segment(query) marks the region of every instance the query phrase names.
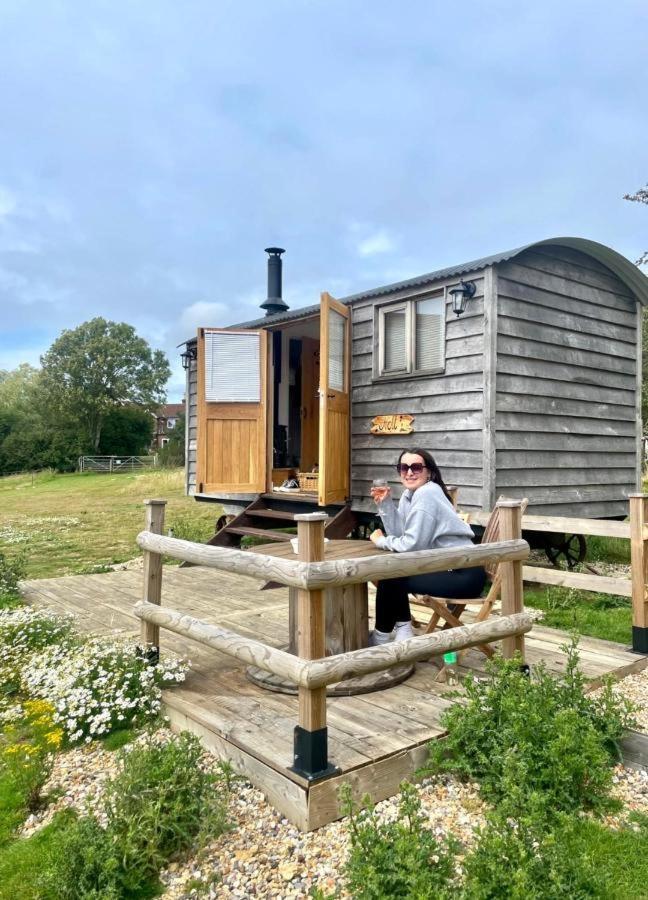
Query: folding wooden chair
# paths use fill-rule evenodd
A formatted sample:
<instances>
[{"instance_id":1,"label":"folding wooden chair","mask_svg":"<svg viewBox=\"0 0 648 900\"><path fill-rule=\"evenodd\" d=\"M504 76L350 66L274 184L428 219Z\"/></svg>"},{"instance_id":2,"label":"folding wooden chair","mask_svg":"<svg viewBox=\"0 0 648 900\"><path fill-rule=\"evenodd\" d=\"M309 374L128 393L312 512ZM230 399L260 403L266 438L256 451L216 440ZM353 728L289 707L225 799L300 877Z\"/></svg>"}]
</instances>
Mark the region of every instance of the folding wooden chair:
<instances>
[{"instance_id":1,"label":"folding wooden chair","mask_svg":"<svg viewBox=\"0 0 648 900\"><path fill-rule=\"evenodd\" d=\"M498 563L493 563L485 566L486 572L491 581L490 588L485 596L463 600L422 595L414 595L414 603L432 609L433 613L427 626L426 633L430 633L436 629L440 621L443 620L442 630L463 625L460 618L468 605L477 605L481 607L476 617L477 622L485 620L491 613L495 604L498 600L501 588L501 575ZM499 508L496 506L489 516L482 539L481 544L499 541L500 535ZM494 650L488 645L480 645L476 647L489 658L493 656ZM528 499L522 498L521 503L522 515L528 506ZM499 500L506 499L500 496Z\"/></svg>"}]
</instances>

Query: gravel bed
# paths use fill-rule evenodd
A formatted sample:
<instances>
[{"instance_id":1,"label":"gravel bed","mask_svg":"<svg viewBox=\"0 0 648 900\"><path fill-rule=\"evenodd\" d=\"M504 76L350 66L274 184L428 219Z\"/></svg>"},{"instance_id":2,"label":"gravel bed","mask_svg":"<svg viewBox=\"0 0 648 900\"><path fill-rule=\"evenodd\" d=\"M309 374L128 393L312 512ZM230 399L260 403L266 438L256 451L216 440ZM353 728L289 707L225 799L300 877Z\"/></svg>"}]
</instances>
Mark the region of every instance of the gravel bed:
<instances>
[{"instance_id":1,"label":"gravel bed","mask_svg":"<svg viewBox=\"0 0 648 900\"><path fill-rule=\"evenodd\" d=\"M613 684L613 693L617 696L623 697L631 701L635 707L636 731L648 734L648 667L642 671L635 674L631 674Z\"/></svg>"},{"instance_id":2,"label":"gravel bed","mask_svg":"<svg viewBox=\"0 0 648 900\"><path fill-rule=\"evenodd\" d=\"M169 900L192 897L227 898L307 898L314 887L330 893L342 887L342 869L347 856L349 844L344 820L332 823L314 832L302 833L270 806L258 790L245 783L238 787L230 808L235 829L209 845L198 858L171 866L160 875L167 888L163 896ZM426 780L420 787L422 808L434 833L440 837L450 832L467 845L471 844L475 827L483 823L483 807L474 785L464 785L448 778ZM398 804L396 797L377 804L377 812L387 820L396 816ZM194 886L197 881L201 883L200 889Z\"/></svg>"},{"instance_id":3,"label":"gravel bed","mask_svg":"<svg viewBox=\"0 0 648 900\"><path fill-rule=\"evenodd\" d=\"M206 847L195 857L171 864L161 874L166 900L186 898L287 898L307 898L314 887L329 893L340 890L343 882L342 869L348 853L348 839L345 821L332 823L314 832L302 833L270 806L259 791L245 781L235 781L230 804L230 818L234 828ZM59 794L45 811L29 817L21 833L26 837L47 824L58 810L74 806L81 814L90 811L100 815L99 799L104 786L118 771L117 754L93 743L59 755L45 791ZM424 780L419 787L422 808L434 833L440 837L450 832L469 848L473 842L475 828L484 823L484 808L475 785L459 783L450 776ZM614 794L623 802L623 810L603 819L609 827L621 827L633 811L648 813L648 773L617 766L614 772ZM398 798L391 798L376 805L380 816L389 819L396 815ZM155 734L158 741L166 741L171 733L163 728ZM216 765L216 758L205 752L207 765Z\"/></svg>"}]
</instances>

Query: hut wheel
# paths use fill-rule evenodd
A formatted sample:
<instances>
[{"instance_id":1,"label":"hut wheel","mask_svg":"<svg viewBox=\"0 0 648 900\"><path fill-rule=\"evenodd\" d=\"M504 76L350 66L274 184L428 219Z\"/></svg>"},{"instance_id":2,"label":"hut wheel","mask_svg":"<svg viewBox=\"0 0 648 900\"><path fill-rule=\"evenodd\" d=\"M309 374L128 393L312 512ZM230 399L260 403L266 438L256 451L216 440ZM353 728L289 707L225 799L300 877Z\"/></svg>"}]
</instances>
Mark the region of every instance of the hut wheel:
<instances>
[{"instance_id":1,"label":"hut wheel","mask_svg":"<svg viewBox=\"0 0 648 900\"><path fill-rule=\"evenodd\" d=\"M215 533L217 533L225 527L232 522L235 517L233 515L229 515L223 514L216 520L215 527Z\"/></svg>"},{"instance_id":2,"label":"hut wheel","mask_svg":"<svg viewBox=\"0 0 648 900\"><path fill-rule=\"evenodd\" d=\"M586 540L584 536L579 534L572 534L570 535L555 535L550 545L545 548L546 555L551 563L557 568L563 568L565 563L568 569L572 570L581 562L585 559L587 546Z\"/></svg>"}]
</instances>

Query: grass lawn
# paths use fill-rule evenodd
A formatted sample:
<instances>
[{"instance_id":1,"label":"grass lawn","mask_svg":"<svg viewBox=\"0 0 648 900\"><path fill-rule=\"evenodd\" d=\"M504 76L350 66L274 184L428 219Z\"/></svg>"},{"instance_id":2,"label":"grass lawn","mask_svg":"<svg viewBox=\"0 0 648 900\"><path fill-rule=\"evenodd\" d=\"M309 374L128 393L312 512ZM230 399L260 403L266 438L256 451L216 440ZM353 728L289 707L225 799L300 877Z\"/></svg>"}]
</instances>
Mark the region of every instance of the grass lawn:
<instances>
[{"instance_id":1,"label":"grass lawn","mask_svg":"<svg viewBox=\"0 0 648 900\"><path fill-rule=\"evenodd\" d=\"M632 618L631 601L627 598L563 588L551 587L544 588L535 584L525 586L524 597L525 605L542 610L544 614L541 625L566 631L574 631L580 634L630 645L632 632Z\"/></svg>"},{"instance_id":2,"label":"grass lawn","mask_svg":"<svg viewBox=\"0 0 648 900\"><path fill-rule=\"evenodd\" d=\"M167 499L166 528L172 528L176 536L204 542L213 532L214 522L222 511L218 504L198 503L183 494L183 471L160 469L137 473L103 474L92 473L58 474L46 472L0 478L0 549L9 556L24 553L28 576L33 578L97 572L114 563L123 562L140 554L134 540L144 523L143 500L147 498ZM554 587L526 585L524 602L545 612L544 625L628 644L631 636L631 607L628 599ZM588 537L588 561L627 564L629 560L629 541ZM252 545L256 542L251 537L246 543Z\"/></svg>"},{"instance_id":3,"label":"grass lawn","mask_svg":"<svg viewBox=\"0 0 648 900\"><path fill-rule=\"evenodd\" d=\"M140 554L134 538L144 527L144 498L167 499L166 528L172 527L176 536L205 541L213 532L214 523L222 510L217 504L199 503L183 494L183 470L158 469L137 473L104 474L90 473L58 474L46 472L0 478L0 549L9 556L24 553L29 578L39 578L101 571L101 567L128 560Z\"/></svg>"}]
</instances>

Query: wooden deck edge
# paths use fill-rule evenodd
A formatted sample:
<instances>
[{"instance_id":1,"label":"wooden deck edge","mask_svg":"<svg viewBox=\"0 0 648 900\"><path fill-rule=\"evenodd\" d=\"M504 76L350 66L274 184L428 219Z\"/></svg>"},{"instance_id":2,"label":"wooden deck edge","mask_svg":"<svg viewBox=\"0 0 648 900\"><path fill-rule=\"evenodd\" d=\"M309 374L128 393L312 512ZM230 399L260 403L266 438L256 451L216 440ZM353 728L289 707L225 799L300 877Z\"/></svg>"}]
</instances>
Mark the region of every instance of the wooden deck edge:
<instances>
[{"instance_id":1,"label":"wooden deck edge","mask_svg":"<svg viewBox=\"0 0 648 900\"><path fill-rule=\"evenodd\" d=\"M627 767L644 770L648 770L648 735L640 732L631 731L621 742L620 746L623 763Z\"/></svg>"},{"instance_id":2,"label":"wooden deck edge","mask_svg":"<svg viewBox=\"0 0 648 900\"><path fill-rule=\"evenodd\" d=\"M601 676L587 679L587 690L594 690L602 686L607 679L614 681L619 681L629 675L636 674L642 671L648 667L648 656L634 654L630 649L627 653L629 661L626 665L613 669Z\"/></svg>"},{"instance_id":3,"label":"wooden deck edge","mask_svg":"<svg viewBox=\"0 0 648 900\"><path fill-rule=\"evenodd\" d=\"M345 784L350 784L355 801L360 801L362 797L368 794L373 802L378 802L398 793L400 785L406 779L411 778L427 759L429 739L404 751L400 751L382 759L353 769L338 776L313 784L308 793L308 830L313 830L338 819L344 815L340 812L339 789ZM438 735L430 740L441 739L445 735Z\"/></svg>"},{"instance_id":4,"label":"wooden deck edge","mask_svg":"<svg viewBox=\"0 0 648 900\"><path fill-rule=\"evenodd\" d=\"M310 830L308 812L308 791L296 784L279 772L215 733L186 714L165 704L162 711L168 717L171 729L175 731L186 730L198 736L202 743L220 759L229 761L237 773L243 775L262 792L270 804L287 818L302 831Z\"/></svg>"},{"instance_id":5,"label":"wooden deck edge","mask_svg":"<svg viewBox=\"0 0 648 900\"><path fill-rule=\"evenodd\" d=\"M262 792L270 804L302 831L312 831L343 817L339 802L339 789L344 784L349 784L357 801L368 794L374 803L397 794L402 781L412 777L426 760L428 742L444 735L434 736L407 749L392 754L306 787L297 784L283 773L262 762L255 756L218 734L189 713L164 702L163 710L173 731L186 730L196 735L206 747L220 759L228 760L237 772L245 777Z\"/></svg>"}]
</instances>

